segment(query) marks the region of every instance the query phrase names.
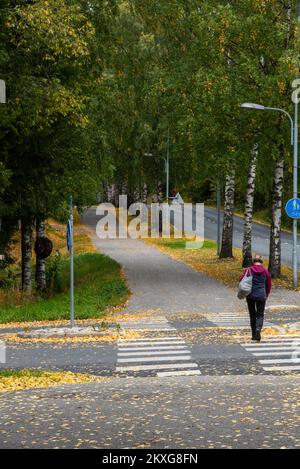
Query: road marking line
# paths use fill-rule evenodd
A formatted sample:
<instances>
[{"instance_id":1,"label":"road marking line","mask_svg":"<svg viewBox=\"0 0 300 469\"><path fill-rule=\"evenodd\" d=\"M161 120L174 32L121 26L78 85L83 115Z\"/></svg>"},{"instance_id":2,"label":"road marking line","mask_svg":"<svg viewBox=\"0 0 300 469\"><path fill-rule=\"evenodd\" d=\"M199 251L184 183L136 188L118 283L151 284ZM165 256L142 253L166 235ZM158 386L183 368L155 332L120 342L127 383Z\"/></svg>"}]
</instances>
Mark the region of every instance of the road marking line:
<instances>
[{"instance_id":1,"label":"road marking line","mask_svg":"<svg viewBox=\"0 0 300 469\"><path fill-rule=\"evenodd\" d=\"M244 345L244 347L250 350L252 349L259 348L274 348L282 346L283 347L289 347L293 346L297 347L300 342L296 343L294 342L296 341L284 341L286 342L282 342L262 343L250 344Z\"/></svg>"},{"instance_id":2,"label":"road marking line","mask_svg":"<svg viewBox=\"0 0 300 469\"><path fill-rule=\"evenodd\" d=\"M131 325L147 325L160 326L169 327L170 326L169 322L165 321L159 321L155 322L151 321L118 321L119 324L124 325L122 324Z\"/></svg>"},{"instance_id":3,"label":"road marking line","mask_svg":"<svg viewBox=\"0 0 300 469\"><path fill-rule=\"evenodd\" d=\"M124 328L145 328L162 329L170 329L172 328L168 325L157 324L153 325L149 324L119 324Z\"/></svg>"},{"instance_id":4,"label":"road marking line","mask_svg":"<svg viewBox=\"0 0 300 469\"><path fill-rule=\"evenodd\" d=\"M121 320L117 322L124 323L132 323L136 324L141 323L161 324L161 323L168 324L169 322L165 319L167 318L164 318L160 319L144 319L139 321L135 320Z\"/></svg>"},{"instance_id":5,"label":"road marking line","mask_svg":"<svg viewBox=\"0 0 300 469\"><path fill-rule=\"evenodd\" d=\"M191 360L191 355L181 355L183 356L177 355L179 356L174 356L154 357L144 357L142 356L138 358L136 358L118 359L118 363L126 363L141 362L145 362L164 361Z\"/></svg>"},{"instance_id":6,"label":"road marking line","mask_svg":"<svg viewBox=\"0 0 300 469\"><path fill-rule=\"evenodd\" d=\"M217 314L219 315L207 316L208 317L217 319L222 318L240 319L245 319L249 317L248 315L243 315L237 316L239 315L225 314Z\"/></svg>"},{"instance_id":7,"label":"road marking line","mask_svg":"<svg viewBox=\"0 0 300 469\"><path fill-rule=\"evenodd\" d=\"M188 354L190 355L191 353L189 349L185 350L179 350L173 351L175 350L156 351L144 352L146 351L124 352L118 352L118 357L133 356L151 356L155 357L157 356L169 354L172 355Z\"/></svg>"},{"instance_id":8,"label":"road marking line","mask_svg":"<svg viewBox=\"0 0 300 469\"><path fill-rule=\"evenodd\" d=\"M229 318L227 319L223 318L225 319L215 320L214 321L214 322L218 322L219 324L219 322L226 323L224 322L229 323L233 322L237 323L235 322L241 323L250 324L250 321L245 319L235 320L233 318L229 319Z\"/></svg>"},{"instance_id":9,"label":"road marking line","mask_svg":"<svg viewBox=\"0 0 300 469\"><path fill-rule=\"evenodd\" d=\"M146 342L140 342L134 345L152 345L152 342L144 341ZM179 341L174 341L173 344L180 345L185 345L185 342L181 340L177 340ZM164 341L162 342L157 342L154 344L159 345L168 345L168 342ZM119 344L120 347L124 347L124 345ZM132 345L133 345L133 343L129 344Z\"/></svg>"},{"instance_id":10,"label":"road marking line","mask_svg":"<svg viewBox=\"0 0 300 469\"><path fill-rule=\"evenodd\" d=\"M140 326L142 327L121 326L121 329L133 330L150 331L173 332L177 329L169 328L154 327Z\"/></svg>"},{"instance_id":11,"label":"road marking line","mask_svg":"<svg viewBox=\"0 0 300 469\"><path fill-rule=\"evenodd\" d=\"M257 353L253 353L253 355L258 357L263 356L287 356L292 355L294 351L290 351L286 352L267 352Z\"/></svg>"},{"instance_id":12,"label":"road marking line","mask_svg":"<svg viewBox=\"0 0 300 469\"><path fill-rule=\"evenodd\" d=\"M185 345L176 345L174 346L168 345L164 346L160 346L156 347L157 346L139 347L123 347L119 350L123 351L138 351L165 350L178 350L185 349L189 348Z\"/></svg>"},{"instance_id":13,"label":"road marking line","mask_svg":"<svg viewBox=\"0 0 300 469\"><path fill-rule=\"evenodd\" d=\"M275 339L278 338L292 338L297 337L295 338L300 338L300 334L293 334L289 336L285 333L286 334L276 334L276 336L272 337L272 339L270 338L269 340Z\"/></svg>"},{"instance_id":14,"label":"road marking line","mask_svg":"<svg viewBox=\"0 0 300 469\"><path fill-rule=\"evenodd\" d=\"M164 337L152 338L135 339L121 340L120 339L119 344L123 343L132 342L142 342L146 340L150 342L151 341L155 342L156 341L166 340L170 341L177 340L180 338L177 336L173 337L163 336Z\"/></svg>"},{"instance_id":15,"label":"road marking line","mask_svg":"<svg viewBox=\"0 0 300 469\"><path fill-rule=\"evenodd\" d=\"M182 376L197 375L201 375L201 374L200 370L182 370L178 371L173 371L161 372L157 372L157 376L159 377L163 377Z\"/></svg>"},{"instance_id":16,"label":"road marking line","mask_svg":"<svg viewBox=\"0 0 300 469\"><path fill-rule=\"evenodd\" d=\"M298 342L300 341L300 337L296 336L292 336L289 338L285 338L277 339L267 340L266 343L277 343L292 342Z\"/></svg>"},{"instance_id":17,"label":"road marking line","mask_svg":"<svg viewBox=\"0 0 300 469\"><path fill-rule=\"evenodd\" d=\"M266 371L300 371L300 366L274 366L270 367L264 367L263 370Z\"/></svg>"},{"instance_id":18,"label":"road marking line","mask_svg":"<svg viewBox=\"0 0 300 469\"><path fill-rule=\"evenodd\" d=\"M141 371L161 369L175 369L194 368L198 368L198 365L195 363L180 363L174 364L176 363L172 364L166 364L140 365L130 366L124 367L124 366L116 368L116 371L124 372L129 371Z\"/></svg>"},{"instance_id":19,"label":"road marking line","mask_svg":"<svg viewBox=\"0 0 300 469\"><path fill-rule=\"evenodd\" d=\"M285 345L291 343L299 342L300 340L300 339L295 340L287 339L286 340L270 341L261 341L259 344L260 345L264 346L267 345ZM253 347L257 347L258 345L258 343L247 343L245 344L240 344L244 347L249 347L249 348Z\"/></svg>"},{"instance_id":20,"label":"road marking line","mask_svg":"<svg viewBox=\"0 0 300 469\"><path fill-rule=\"evenodd\" d=\"M257 352L262 351L276 351L281 350L285 351L292 350L292 351L296 349L297 349L297 347L289 345L287 346L279 347L281 346L273 347L261 347L251 348L246 348L246 350L250 352L255 351Z\"/></svg>"},{"instance_id":21,"label":"road marking line","mask_svg":"<svg viewBox=\"0 0 300 469\"><path fill-rule=\"evenodd\" d=\"M297 364L300 363L300 358L296 359L295 358L291 358L289 359L275 359L259 360L260 363L265 365L269 364L284 363L293 363Z\"/></svg>"}]
</instances>

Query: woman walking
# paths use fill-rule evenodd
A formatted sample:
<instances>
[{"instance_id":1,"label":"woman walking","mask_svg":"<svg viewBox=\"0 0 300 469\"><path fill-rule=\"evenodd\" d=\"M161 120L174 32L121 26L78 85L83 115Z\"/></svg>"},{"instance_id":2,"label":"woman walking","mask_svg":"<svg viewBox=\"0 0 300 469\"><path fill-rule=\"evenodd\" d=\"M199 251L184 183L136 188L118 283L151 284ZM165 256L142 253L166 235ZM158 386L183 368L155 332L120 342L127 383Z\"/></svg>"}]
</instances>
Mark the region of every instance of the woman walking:
<instances>
[{"instance_id":1,"label":"woman walking","mask_svg":"<svg viewBox=\"0 0 300 469\"><path fill-rule=\"evenodd\" d=\"M266 301L270 295L271 289L271 277L269 272L263 265L263 260L262 256L256 254L253 259L253 265L245 270L241 277L240 281L246 276L252 276L252 288L251 293L246 297L249 311L252 334L252 340L255 341L260 342L261 338L261 333L263 326Z\"/></svg>"}]
</instances>

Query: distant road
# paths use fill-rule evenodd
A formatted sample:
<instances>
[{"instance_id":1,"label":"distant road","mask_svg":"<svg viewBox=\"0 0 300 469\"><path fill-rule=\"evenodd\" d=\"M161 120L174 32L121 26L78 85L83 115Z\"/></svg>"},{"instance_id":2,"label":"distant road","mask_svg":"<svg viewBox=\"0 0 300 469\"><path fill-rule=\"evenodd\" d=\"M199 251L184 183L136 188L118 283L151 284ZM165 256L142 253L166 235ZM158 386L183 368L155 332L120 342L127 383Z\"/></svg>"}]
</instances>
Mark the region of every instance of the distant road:
<instances>
[{"instance_id":1,"label":"distant road","mask_svg":"<svg viewBox=\"0 0 300 469\"><path fill-rule=\"evenodd\" d=\"M270 227L268 226L257 223L253 223L252 243L253 251L258 253L268 258L269 253L270 231ZM210 208L205 208L205 238L216 240L217 238L217 213L216 209ZM282 244L282 260L284 264L291 265L292 253L292 234L283 231L281 236ZM242 248L243 238L243 218L239 216L234 216L234 235L233 239L234 247ZM298 250L298 264L299 266L300 243L300 239L299 237ZM223 213L221 216L221 222L223 222Z\"/></svg>"},{"instance_id":2,"label":"distant road","mask_svg":"<svg viewBox=\"0 0 300 469\"><path fill-rule=\"evenodd\" d=\"M253 223L252 244L253 251L263 255L267 260L269 255L270 230L270 226L257 223ZM206 239L217 240L217 210L215 209L205 207L204 233ZM282 244L282 262L287 265L292 265L292 234L283 231L281 236ZM243 240L243 218L239 216L234 216L234 228L233 245L237 248L242 248ZM300 238L299 236L298 251L298 264L299 266L300 246ZM223 212L221 215L221 225L223 222Z\"/></svg>"}]
</instances>

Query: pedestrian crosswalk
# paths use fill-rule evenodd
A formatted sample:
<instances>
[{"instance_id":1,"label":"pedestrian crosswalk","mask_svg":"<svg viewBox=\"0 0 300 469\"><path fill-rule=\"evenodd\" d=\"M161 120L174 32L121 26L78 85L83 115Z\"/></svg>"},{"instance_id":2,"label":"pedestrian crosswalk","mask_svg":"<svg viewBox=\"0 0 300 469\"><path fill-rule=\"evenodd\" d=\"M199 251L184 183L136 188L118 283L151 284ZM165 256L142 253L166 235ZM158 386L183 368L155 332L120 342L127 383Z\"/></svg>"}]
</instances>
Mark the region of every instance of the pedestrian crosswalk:
<instances>
[{"instance_id":1,"label":"pedestrian crosswalk","mask_svg":"<svg viewBox=\"0 0 300 469\"><path fill-rule=\"evenodd\" d=\"M201 375L198 363L194 361L189 347L164 316L157 316L153 318L143 318L128 320L121 323L121 328L140 331L144 336L130 339L120 339L118 342L116 372L123 376L155 376L163 378L175 376L193 376ZM265 338L261 343L255 342L241 344L243 348L255 358L261 366L264 372L300 372L300 335L286 336L288 335L278 335ZM247 314L225 313L216 313L206 316L209 321L219 327L230 328L250 328L250 322ZM271 323L265 322L265 326Z\"/></svg>"},{"instance_id":2,"label":"pedestrian crosswalk","mask_svg":"<svg viewBox=\"0 0 300 469\"><path fill-rule=\"evenodd\" d=\"M192 361L191 352L189 348L181 337L174 334L175 329L170 325L165 317L156 317L155 320L144 318L138 321L131 321L126 323L122 323L121 327L145 331L162 332L166 335L160 336L126 340L119 340L116 372L126 375L151 373L159 377L198 375L201 374L197 364Z\"/></svg>"},{"instance_id":3,"label":"pedestrian crosswalk","mask_svg":"<svg viewBox=\"0 0 300 469\"><path fill-rule=\"evenodd\" d=\"M250 321L248 313L245 312L244 314L233 312L220 312L218 313L210 314L205 316L207 320L215 325L215 326L225 328L237 328L241 329L250 327ZM265 321L265 325L268 326L271 324Z\"/></svg>"},{"instance_id":4,"label":"pedestrian crosswalk","mask_svg":"<svg viewBox=\"0 0 300 469\"><path fill-rule=\"evenodd\" d=\"M283 371L300 371L300 335L295 335L288 337L285 335L277 335L279 336L264 339L261 343L255 343L243 344L243 347L255 357L258 358L259 363L262 365L263 370L268 372Z\"/></svg>"}]
</instances>

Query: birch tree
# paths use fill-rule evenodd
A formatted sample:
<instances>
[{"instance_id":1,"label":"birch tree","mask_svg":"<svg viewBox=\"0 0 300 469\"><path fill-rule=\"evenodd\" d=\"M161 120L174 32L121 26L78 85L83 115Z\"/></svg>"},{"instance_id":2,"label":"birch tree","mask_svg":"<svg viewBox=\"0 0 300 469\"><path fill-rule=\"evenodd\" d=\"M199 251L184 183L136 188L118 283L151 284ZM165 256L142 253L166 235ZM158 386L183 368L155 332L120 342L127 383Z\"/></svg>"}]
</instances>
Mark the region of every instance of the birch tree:
<instances>
[{"instance_id":1,"label":"birch tree","mask_svg":"<svg viewBox=\"0 0 300 469\"><path fill-rule=\"evenodd\" d=\"M270 243L269 266L269 270L273 278L278 278L281 274L281 229L282 209L283 189L284 167L284 157L279 157L276 163L274 176L273 189L272 214L272 218L270 234Z\"/></svg>"},{"instance_id":2,"label":"birch tree","mask_svg":"<svg viewBox=\"0 0 300 469\"><path fill-rule=\"evenodd\" d=\"M235 168L231 167L228 171L226 177L225 184L224 207L224 216L222 236L222 243L221 247L220 258L228 258L233 257L233 252L232 248L233 240L233 216L234 206L235 184Z\"/></svg>"},{"instance_id":3,"label":"birch tree","mask_svg":"<svg viewBox=\"0 0 300 469\"><path fill-rule=\"evenodd\" d=\"M258 146L256 143L251 150L249 165L249 169L247 181L247 185L245 203L244 222L243 245L243 267L246 267L250 265L252 260L252 223L253 217L254 197L255 189L256 175L258 152Z\"/></svg>"}]
</instances>

